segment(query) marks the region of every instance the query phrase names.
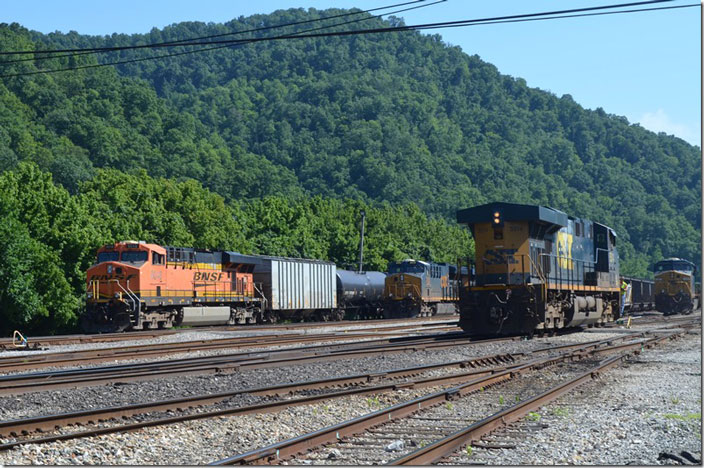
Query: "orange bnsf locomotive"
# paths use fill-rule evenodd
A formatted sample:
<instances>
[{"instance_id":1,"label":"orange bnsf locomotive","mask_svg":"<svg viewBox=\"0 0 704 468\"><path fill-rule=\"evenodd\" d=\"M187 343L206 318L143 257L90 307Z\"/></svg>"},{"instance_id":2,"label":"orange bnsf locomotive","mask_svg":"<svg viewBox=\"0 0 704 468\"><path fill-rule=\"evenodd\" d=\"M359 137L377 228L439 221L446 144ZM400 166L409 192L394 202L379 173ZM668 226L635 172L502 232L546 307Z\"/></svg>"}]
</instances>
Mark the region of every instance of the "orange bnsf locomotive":
<instances>
[{"instance_id":1,"label":"orange bnsf locomotive","mask_svg":"<svg viewBox=\"0 0 704 468\"><path fill-rule=\"evenodd\" d=\"M228 252L216 251L205 251L189 248L172 247L133 241L127 241L104 246L98 250L97 263L87 271L87 309L81 317L81 325L87 332L112 332L130 329L169 328L175 325L185 324L192 325L230 324L254 321L261 311L261 298L255 296L255 287L253 279L253 265L230 261Z\"/></svg>"},{"instance_id":2,"label":"orange bnsf locomotive","mask_svg":"<svg viewBox=\"0 0 704 468\"><path fill-rule=\"evenodd\" d=\"M569 327L600 325L617 319L619 315L619 261L614 230L606 226L586 219L571 217L560 211L548 207L505 203L491 203L457 211L457 221L468 226L475 240L475 269L470 285L460 289L460 325L468 334L487 336L541 333Z\"/></svg>"}]
</instances>

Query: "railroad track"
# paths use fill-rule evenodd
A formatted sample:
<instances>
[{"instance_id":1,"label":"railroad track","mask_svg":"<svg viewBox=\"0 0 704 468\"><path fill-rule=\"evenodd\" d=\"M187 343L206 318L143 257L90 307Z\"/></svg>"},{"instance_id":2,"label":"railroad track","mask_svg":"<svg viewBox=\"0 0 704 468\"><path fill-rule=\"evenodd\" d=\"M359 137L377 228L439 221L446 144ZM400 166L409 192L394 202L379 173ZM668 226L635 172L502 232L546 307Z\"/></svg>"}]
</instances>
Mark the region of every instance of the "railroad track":
<instances>
[{"instance_id":1,"label":"railroad track","mask_svg":"<svg viewBox=\"0 0 704 468\"><path fill-rule=\"evenodd\" d=\"M450 362L392 370L379 373L355 375L242 390L115 407L102 408L0 422L0 437L27 435L36 432L49 431L69 425L95 423L142 414L159 413L175 410L184 410L202 406L216 404L238 395L277 396L314 390L319 393L294 399L261 402L248 406L198 412L168 417L158 417L134 423L113 425L76 432L51 435L30 439L22 438L0 445L0 451L29 443L44 443L133 430L148 427L171 424L198 419L277 411L287 407L312 404L352 395L377 394L408 388L422 388L459 383L496 374L505 377L506 371L523 367L519 360L532 360L531 364L553 362L554 357L536 361L535 355L554 353L566 353L560 359L596 352L596 350L613 344L614 340L602 340L590 342L541 348L528 353L503 354ZM399 383L399 379L412 377L439 370L446 371L443 375L409 380ZM614 341L623 341L642 337L642 333L619 337ZM332 392L320 391L343 388L348 389Z\"/></svg>"},{"instance_id":2,"label":"railroad track","mask_svg":"<svg viewBox=\"0 0 704 468\"><path fill-rule=\"evenodd\" d=\"M301 455L311 463L324 459L326 464L339 463L343 464L376 463L407 464L416 465L434 463L457 452L461 448L478 442L481 436L527 415L546 403L589 380L599 373L616 365L630 353L634 353L677 335L674 332L654 337L615 345L607 342L588 351L582 350L567 352L560 356L534 360L518 366L471 380L455 387L426 395L363 416L238 455L212 462L217 465L244 464L275 464ZM557 364L568 365L574 377L548 389L541 378L545 373L536 371ZM475 398L468 400L463 397L480 391L497 402L497 395L509 395L506 401L499 401L505 408L487 415L487 406L475 405ZM394 449L406 454L388 461L388 449L396 442L407 439L410 434L415 440L427 436L428 446L408 448L401 444ZM618 354L586 369L583 363L576 369L571 361L577 359L586 360L613 353ZM521 388L520 383L513 392L502 385L527 372L532 374ZM521 394L536 387L542 389L539 394L528 399ZM459 422L468 419L475 422L468 426ZM448 413L461 416L448 421ZM501 389L492 394L488 392L500 385ZM521 400L515 404L507 403L513 399ZM326 445L324 453L316 449ZM361 449L367 458L359 458Z\"/></svg>"},{"instance_id":3,"label":"railroad track","mask_svg":"<svg viewBox=\"0 0 704 468\"><path fill-rule=\"evenodd\" d=\"M352 339L374 339L380 336L401 337L419 334L427 331L438 332L457 332L461 330L452 323L440 323L429 326L408 325L367 330L319 334L291 334L261 335L246 337L237 337L144 345L136 345L76 351L0 357L0 373L4 373L52 367L93 364L120 360L143 359L202 351L229 349L259 348L325 341L348 341Z\"/></svg>"},{"instance_id":4,"label":"railroad track","mask_svg":"<svg viewBox=\"0 0 704 468\"><path fill-rule=\"evenodd\" d=\"M456 333L402 338L389 338L366 341L361 343L350 343L283 348L269 351L232 353L215 356L205 356L128 364L5 375L0 377L0 395L19 394L29 392L107 384L110 383L140 381L178 375L187 375L217 373L231 373L241 370L285 366L332 360L347 359L430 349L438 349L471 344L517 340L521 338L504 338L473 341L462 334Z\"/></svg>"},{"instance_id":5,"label":"railroad track","mask_svg":"<svg viewBox=\"0 0 704 468\"><path fill-rule=\"evenodd\" d=\"M7 350L14 351L24 349L34 349L52 346L75 344L98 343L117 342L156 338L176 334L194 332L217 332L224 331L247 332L262 331L269 332L278 330L301 331L319 328L353 326L364 326L368 324L378 327L385 324L397 323L401 321L418 322L420 327L424 322L431 326L433 322L453 322L453 316L441 316L398 319L352 320L329 322L305 322L285 324L252 325L240 326L221 326L188 328L166 329L126 332L121 333L85 334L27 337L29 347L25 348L14 346L12 338L0 338L0 350ZM456 318L453 323L457 323Z\"/></svg>"}]
</instances>

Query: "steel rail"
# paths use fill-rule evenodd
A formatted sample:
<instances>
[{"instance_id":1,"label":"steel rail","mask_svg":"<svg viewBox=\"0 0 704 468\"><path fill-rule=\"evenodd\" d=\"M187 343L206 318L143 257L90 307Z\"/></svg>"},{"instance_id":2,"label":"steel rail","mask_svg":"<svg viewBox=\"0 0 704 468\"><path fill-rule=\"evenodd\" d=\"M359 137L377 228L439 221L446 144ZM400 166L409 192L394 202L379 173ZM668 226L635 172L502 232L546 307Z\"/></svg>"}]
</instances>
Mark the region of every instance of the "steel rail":
<instances>
[{"instance_id":1,"label":"steel rail","mask_svg":"<svg viewBox=\"0 0 704 468\"><path fill-rule=\"evenodd\" d=\"M471 381L455 387L411 400L331 426L261 448L213 462L211 465L258 464L270 464L328 443L337 442L345 437L360 433L371 427L408 416L422 409L464 396L477 390L509 379L517 374L572 359L581 359L591 355L599 349L578 349L557 356L537 360L482 378ZM654 343L674 336L670 334L663 337L651 338L636 344L628 343L610 347L610 352L625 348L631 350L647 343Z\"/></svg>"},{"instance_id":2,"label":"steel rail","mask_svg":"<svg viewBox=\"0 0 704 468\"><path fill-rule=\"evenodd\" d=\"M213 357L202 357L145 363L119 365L93 368L64 370L0 376L0 395L15 394L61 388L70 388L120 382L140 381L176 375L236 372L240 370L283 366L314 362L362 357L384 354L443 348L507 340L507 338L470 342L466 337L450 339L445 338L433 340L425 337L415 341L372 346L365 342L352 347L324 352L318 349L299 348L272 351L267 353L245 353L225 355Z\"/></svg>"},{"instance_id":3,"label":"steel rail","mask_svg":"<svg viewBox=\"0 0 704 468\"><path fill-rule=\"evenodd\" d=\"M350 320L331 322L305 322L289 324L276 324L231 326L227 325L221 326L186 328L162 329L102 334L82 334L27 337L30 344L29 349L52 345L59 345L83 343L91 343L134 340L146 338L152 338L179 333L198 331L238 331L242 332L284 330L301 330L352 325L371 325L377 328L386 323L393 324L401 321L420 322L417 327L457 324L457 320L452 321L451 316L434 316L432 317L421 317L393 319ZM0 338L0 350L20 350L12 344L12 338Z\"/></svg>"},{"instance_id":4,"label":"steel rail","mask_svg":"<svg viewBox=\"0 0 704 468\"><path fill-rule=\"evenodd\" d=\"M61 425L87 422L150 412L178 409L215 403L229 397L244 393L263 395L275 395L296 390L313 389L335 386L357 385L383 378L394 378L410 376L429 370L452 367L473 367L508 363L532 354L576 348L583 351L599 346L612 344L615 339L609 339L583 343L542 348L525 353L502 354L406 368L374 373L345 376L334 378L286 384L264 388L250 389L180 398L116 407L109 407L52 415L48 415L0 422L0 436L51 429ZM642 333L629 336L623 336L616 339L620 341L644 335Z\"/></svg>"},{"instance_id":5,"label":"steel rail","mask_svg":"<svg viewBox=\"0 0 704 468\"><path fill-rule=\"evenodd\" d=\"M537 369L566 360L572 359L574 353L566 353L562 356L538 359L483 377L476 378L455 387L426 395L402 403L315 431L241 454L211 463L211 465L258 464L270 464L274 462L306 451L318 446L338 441L343 438L362 432L367 429L393 420L402 418L419 411L466 395L481 389L507 381L524 372Z\"/></svg>"},{"instance_id":6,"label":"steel rail","mask_svg":"<svg viewBox=\"0 0 704 468\"><path fill-rule=\"evenodd\" d=\"M247 394L265 396L291 393L296 391L355 385L360 386L385 378L390 379L413 376L431 370L450 367L473 368L485 366L500 366L468 372L428 378L395 384L393 383L317 396L321 399L315 400L309 397L281 402L281 406L274 404L253 405L237 409L212 411L188 415L157 419L147 422L113 426L109 428L97 429L32 439L14 441L0 445L0 450L6 450L20 445L42 443L86 437L101 434L124 432L141 428L177 423L189 420L257 412L275 411L287 406L315 403L322 400L357 394L380 393L401 389L417 388L462 382L470 378L485 375L522 366L514 362L517 358L527 356L532 353L518 353L514 354L502 354L436 364L418 366L375 373L354 375L258 388L211 394L117 407L110 407L6 421L0 421L0 436L9 436L25 435L37 431L52 430L66 425L80 423L89 423L151 412L181 409L217 403L234 395ZM576 357L585 351L584 347L572 352ZM552 348L555 350L565 348L562 346ZM544 348L535 352L549 351ZM601 344L611 343L604 340Z\"/></svg>"},{"instance_id":7,"label":"steel rail","mask_svg":"<svg viewBox=\"0 0 704 468\"><path fill-rule=\"evenodd\" d=\"M356 385L357 388L260 404L158 419L136 423L11 442L0 445L0 451L27 444L44 443L92 436L102 434L132 431L141 428L172 424L191 420L277 411L288 407L304 405L354 395L375 394L410 388L423 388L466 381L470 379L486 376L521 366L513 363L507 356L492 356L468 361L461 363L472 367L496 364L498 358L503 358L509 365L473 370L468 372L425 378L407 382L382 384L371 386L362 386L379 378L381 374L369 374L304 382L204 396L162 402L148 406L149 411L157 411L194 406L194 402L216 403L228 397L240 394L265 395L279 395L309 389L320 389L332 386ZM115 418L145 412L146 405L133 405L123 408L110 408L19 420L0 422L3 435L13 435L29 433L30 426L34 431L39 430L55 429L57 424L68 424ZM385 372L382 377L399 377L418 374L424 371L421 367ZM436 368L442 366L433 365L428 368Z\"/></svg>"},{"instance_id":8,"label":"steel rail","mask_svg":"<svg viewBox=\"0 0 704 468\"><path fill-rule=\"evenodd\" d=\"M431 464L453 453L462 447L473 443L490 432L519 420L531 412L555 400L573 389L594 378L601 373L617 365L631 354L628 350L624 353L607 359L595 367L573 378L542 393L496 413L433 443L389 462L388 465L424 465ZM661 341L672 337L672 334L662 337L647 339L649 347Z\"/></svg>"},{"instance_id":9,"label":"steel rail","mask_svg":"<svg viewBox=\"0 0 704 468\"><path fill-rule=\"evenodd\" d=\"M339 341L366 338L378 338L379 332L369 333L340 333L305 335L272 335L249 337L236 337L211 340L196 340L192 341L149 345L141 345L55 353L46 353L38 355L0 357L0 372L7 372L54 367L66 366L77 363L88 364L120 360L139 359L183 353L224 349L262 347L276 346L297 343L323 341ZM386 337L409 337L408 332L404 333L400 331L385 333ZM442 329L435 327L434 333ZM447 327L451 329L456 327Z\"/></svg>"}]
</instances>

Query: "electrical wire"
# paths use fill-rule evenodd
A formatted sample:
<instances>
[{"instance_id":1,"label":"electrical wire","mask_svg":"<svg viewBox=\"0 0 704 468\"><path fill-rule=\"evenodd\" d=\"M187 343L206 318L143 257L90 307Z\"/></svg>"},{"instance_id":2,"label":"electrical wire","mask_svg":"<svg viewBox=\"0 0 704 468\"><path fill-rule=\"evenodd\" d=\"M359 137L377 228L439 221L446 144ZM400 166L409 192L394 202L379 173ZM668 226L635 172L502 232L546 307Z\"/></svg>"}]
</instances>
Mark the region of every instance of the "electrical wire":
<instances>
[{"instance_id":1,"label":"electrical wire","mask_svg":"<svg viewBox=\"0 0 704 468\"><path fill-rule=\"evenodd\" d=\"M1 75L0 78L4 78L93 68L158 59L201 52L251 43L278 40L329 37L336 37L393 32L414 31L456 27L463 27L516 22L537 21L614 14L620 14L694 7L702 5L692 4L663 7L646 8L593 13L565 14L597 10L611 9L668 2L674 0L651 0L647 1L557 11L505 16L490 18L476 19L384 28L308 34L301 34L310 30L288 35L225 41L213 41L196 45L223 44L219 46L151 57L146 57L122 61L50 70L41 70L29 72ZM328 26L320 29L328 28L334 26Z\"/></svg>"},{"instance_id":2,"label":"electrical wire","mask_svg":"<svg viewBox=\"0 0 704 468\"><path fill-rule=\"evenodd\" d=\"M164 58L184 55L211 50L244 45L255 41L255 39L248 39L235 42L234 44L227 41L227 44L215 47L174 53L153 57L145 57L101 64L95 64L51 70L44 70L4 75L0 75L0 78L52 73L64 71L78 70L123 64L133 63ZM305 30L285 37L296 38L298 34L335 27L382 17L387 15L426 7L445 2L446 0L435 0L437 1L426 4L393 11L383 14L347 21L341 23ZM420 2L426 0L418 0L414 3ZM72 54L75 55L84 55L82 54ZM6 62L0 62L1 65Z\"/></svg>"},{"instance_id":3,"label":"electrical wire","mask_svg":"<svg viewBox=\"0 0 704 468\"><path fill-rule=\"evenodd\" d=\"M47 54L70 53L66 55L57 55L49 58L55 58L69 56L76 53L98 53L147 48L170 47L190 45L209 44L208 42L195 42L199 41L234 35L240 35L248 33L258 32L295 26L362 14L412 4L425 2L427 0L413 0L411 1L365 10L362 10L335 15L323 18L319 18L251 29L205 36L181 40L138 45L88 48L59 49L47 50L5 51L0 51L0 56L13 55L36 54ZM31 58L14 61L0 62L0 64L11 63L30 60L37 60L40 58ZM394 11L383 15L376 15L373 17L383 16L395 13Z\"/></svg>"}]
</instances>

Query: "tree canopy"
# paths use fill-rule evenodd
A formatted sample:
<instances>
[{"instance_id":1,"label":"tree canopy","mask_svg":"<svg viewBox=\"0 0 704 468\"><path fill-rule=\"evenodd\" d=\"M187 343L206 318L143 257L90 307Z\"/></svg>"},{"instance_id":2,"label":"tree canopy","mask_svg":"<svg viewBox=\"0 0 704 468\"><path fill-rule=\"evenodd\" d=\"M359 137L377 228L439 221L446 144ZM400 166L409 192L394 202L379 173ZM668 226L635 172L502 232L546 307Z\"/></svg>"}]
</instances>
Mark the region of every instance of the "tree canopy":
<instances>
[{"instance_id":1,"label":"tree canopy","mask_svg":"<svg viewBox=\"0 0 704 468\"><path fill-rule=\"evenodd\" d=\"M541 204L609 225L618 232L623 273L645 277L651 264L669 255L699 260L701 240L701 162L699 149L674 136L656 134L600 108L588 111L567 95L560 97L526 85L525 80L501 74L494 66L445 43L436 35L405 33L263 42L111 67L6 78L0 81L0 167L4 172L2 215L10 220L0 235L17 235L2 247L3 267L17 272L16 283L37 287L47 280L30 271L32 262L58 255L54 263L75 293L96 245L128 237L199 246L236 248L244 251L326 258L347 263L355 259L358 209L369 208L369 232L380 244L369 243L369 266L384 269L383 262L405 255L449 260L470 242L453 227L455 210L493 201ZM185 39L330 16L346 10L292 9L234 19L224 24L184 22L144 34L100 36L32 32L17 24L0 24L0 51L132 45ZM155 52L143 50L20 62L2 66L3 74L145 57ZM336 29L403 25L399 18L373 19ZM22 176L31 180L39 194L25 193L15 201ZM9 259L26 248L34 260L15 263ZM51 310L67 318L74 302ZM30 219L23 210L40 208L40 216Z\"/></svg>"}]
</instances>

